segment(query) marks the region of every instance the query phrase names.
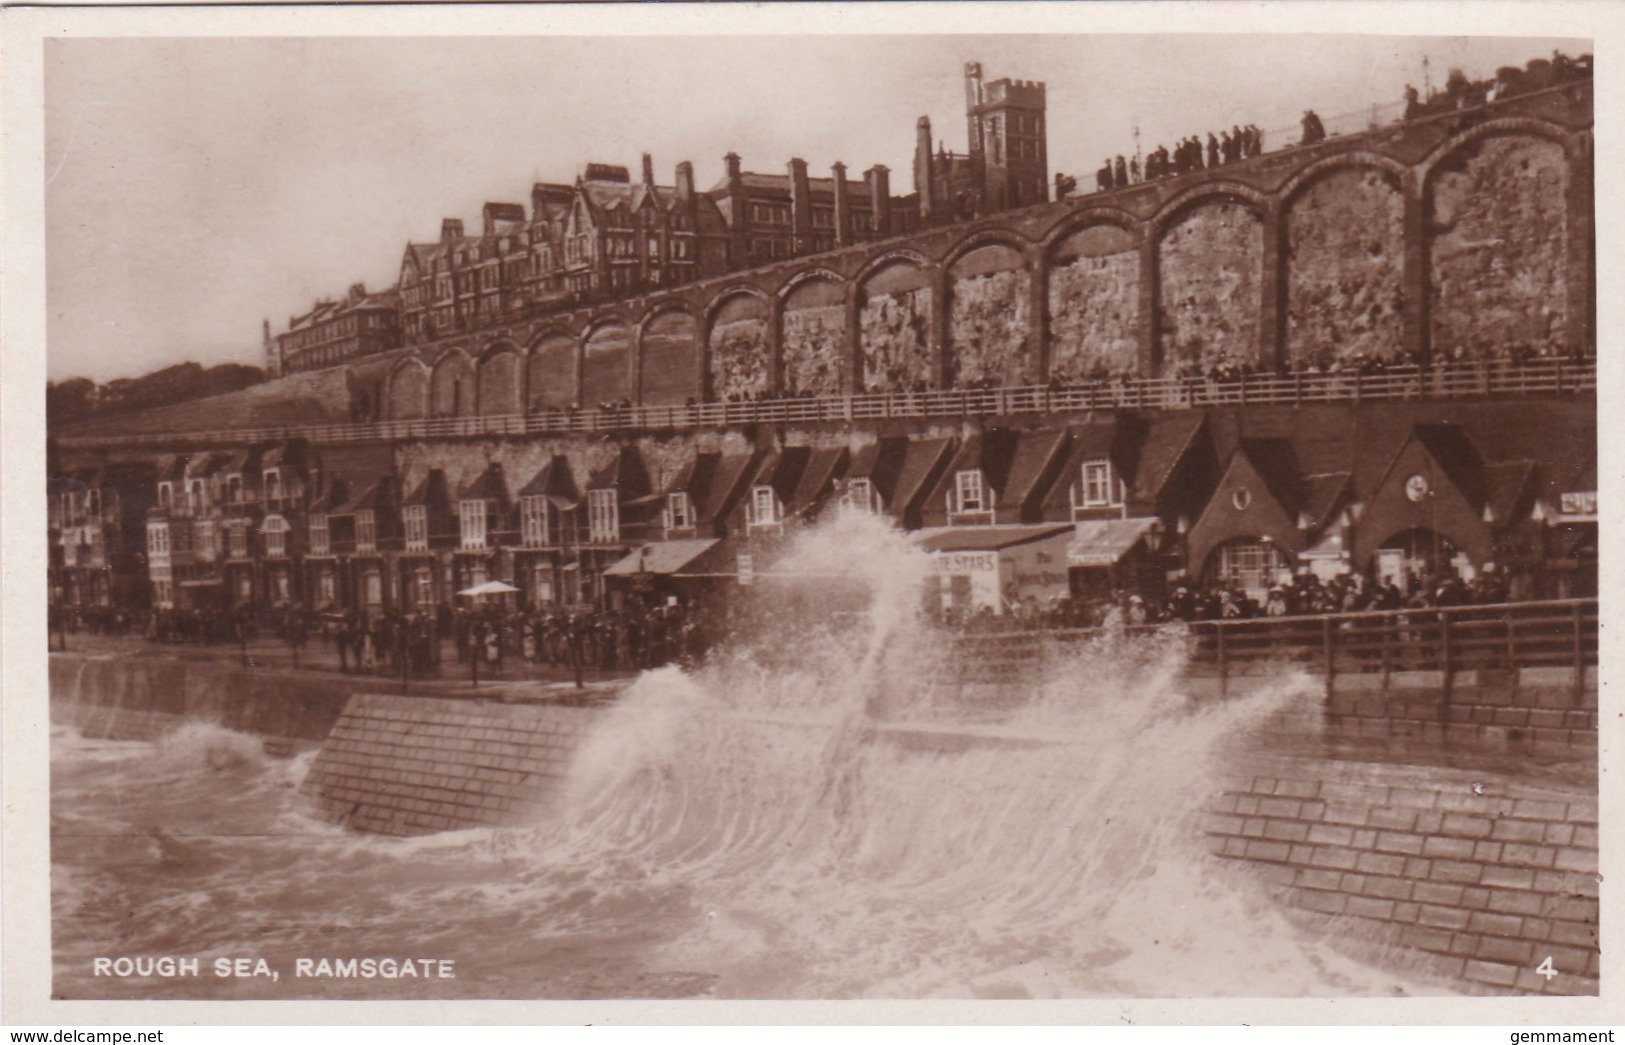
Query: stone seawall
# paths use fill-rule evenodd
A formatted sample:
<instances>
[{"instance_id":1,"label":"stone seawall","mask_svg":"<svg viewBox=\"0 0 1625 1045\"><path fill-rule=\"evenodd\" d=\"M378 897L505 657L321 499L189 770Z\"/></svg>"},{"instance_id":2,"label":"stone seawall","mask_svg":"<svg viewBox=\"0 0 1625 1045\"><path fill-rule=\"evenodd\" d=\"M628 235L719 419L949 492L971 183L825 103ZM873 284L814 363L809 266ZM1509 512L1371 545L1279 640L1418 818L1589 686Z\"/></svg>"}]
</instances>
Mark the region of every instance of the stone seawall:
<instances>
[{"instance_id":1,"label":"stone seawall","mask_svg":"<svg viewBox=\"0 0 1625 1045\"><path fill-rule=\"evenodd\" d=\"M589 709L555 705L521 705L369 694L354 696L340 717L302 785L323 815L359 830L398 835L414 835L461 828L519 823L538 812L567 772L571 757L596 715Z\"/></svg>"},{"instance_id":2,"label":"stone seawall","mask_svg":"<svg viewBox=\"0 0 1625 1045\"><path fill-rule=\"evenodd\" d=\"M1293 907L1346 921L1338 927L1375 944L1421 952L1436 972L1491 992L1597 994L1600 974L1597 799L1572 785L1527 783L1504 773L1316 760L1282 760L1266 767L1270 774L1233 779L1202 818L1212 853L1254 864ZM1549 957L1557 976L1545 977L1536 970Z\"/></svg>"},{"instance_id":3,"label":"stone seawall","mask_svg":"<svg viewBox=\"0 0 1625 1045\"><path fill-rule=\"evenodd\" d=\"M201 721L264 737L267 750L278 755L321 744L355 692L398 690L398 679L247 669L222 661L149 656L51 654L49 670L52 721L73 725L89 737L150 740L188 721Z\"/></svg>"}]
</instances>

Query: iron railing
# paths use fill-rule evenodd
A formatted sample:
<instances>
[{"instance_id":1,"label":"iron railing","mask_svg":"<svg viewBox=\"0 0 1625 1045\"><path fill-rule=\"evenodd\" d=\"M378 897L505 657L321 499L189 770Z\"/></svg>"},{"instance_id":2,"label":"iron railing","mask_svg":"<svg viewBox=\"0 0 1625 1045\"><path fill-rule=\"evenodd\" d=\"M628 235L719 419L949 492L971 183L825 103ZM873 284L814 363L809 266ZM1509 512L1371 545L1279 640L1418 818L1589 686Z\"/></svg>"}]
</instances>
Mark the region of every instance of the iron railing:
<instances>
[{"instance_id":1,"label":"iron railing","mask_svg":"<svg viewBox=\"0 0 1625 1045\"><path fill-rule=\"evenodd\" d=\"M1180 409L1257 404L1294 405L1370 400L1441 399L1581 394L1596 391L1595 359L1548 358L1521 362L1454 363L1429 366L1390 367L1376 373L1306 372L1249 375L1229 380L1202 378L1123 378L1065 387L1034 386L945 390L581 410L543 410L525 414L432 418L337 424L301 424L141 434L58 436L62 447L242 444L299 438L318 443L370 442L421 439L588 433L633 429L686 429L751 424L789 424L894 419L1016 415L1133 409Z\"/></svg>"},{"instance_id":2,"label":"iron railing","mask_svg":"<svg viewBox=\"0 0 1625 1045\"><path fill-rule=\"evenodd\" d=\"M1171 627L1183 631L1188 673L1217 678L1221 694L1233 679L1291 665L1322 676L1329 694L1339 676L1382 674L1384 687L1399 672L1432 672L1447 694L1463 672L1507 671L1536 668L1552 669L1579 693L1586 687L1587 669L1598 664L1599 609L1595 598L1339 614L1255 618L1127 627L1124 634L1147 636ZM977 682L1020 677L1026 666L1041 662L1046 651L1102 637L1101 629L1065 629L962 634L955 639L956 663L966 667Z\"/></svg>"}]
</instances>

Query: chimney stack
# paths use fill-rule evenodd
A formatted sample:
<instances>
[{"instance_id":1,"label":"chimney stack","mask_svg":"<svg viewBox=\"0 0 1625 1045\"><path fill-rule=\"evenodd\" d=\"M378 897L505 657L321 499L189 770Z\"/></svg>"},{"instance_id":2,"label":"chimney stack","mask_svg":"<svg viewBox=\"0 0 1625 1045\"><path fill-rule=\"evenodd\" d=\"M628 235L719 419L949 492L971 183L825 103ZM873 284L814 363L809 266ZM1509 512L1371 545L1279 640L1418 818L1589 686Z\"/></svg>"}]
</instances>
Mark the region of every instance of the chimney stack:
<instances>
[{"instance_id":1,"label":"chimney stack","mask_svg":"<svg viewBox=\"0 0 1625 1045\"><path fill-rule=\"evenodd\" d=\"M653 188L655 183L654 179L652 157L650 153L645 152L642 156L642 170L643 184L648 187Z\"/></svg>"},{"instance_id":2,"label":"chimney stack","mask_svg":"<svg viewBox=\"0 0 1625 1045\"><path fill-rule=\"evenodd\" d=\"M888 236L891 231L891 200L889 186L889 170L886 166L878 164L865 171L865 180L870 196L873 233L880 237Z\"/></svg>"},{"instance_id":3,"label":"chimney stack","mask_svg":"<svg viewBox=\"0 0 1625 1045\"><path fill-rule=\"evenodd\" d=\"M846 165L837 160L832 166L834 206L835 241L838 246L844 246L853 242L853 232L852 215Z\"/></svg>"},{"instance_id":4,"label":"chimney stack","mask_svg":"<svg viewBox=\"0 0 1625 1045\"><path fill-rule=\"evenodd\" d=\"M739 155L731 151L725 157L727 184L727 193L729 202L728 219L730 235L729 250L729 265L734 268L745 268L749 262L748 238L747 234L750 226L749 202L745 196Z\"/></svg>"},{"instance_id":5,"label":"chimney stack","mask_svg":"<svg viewBox=\"0 0 1625 1045\"><path fill-rule=\"evenodd\" d=\"M464 234L462 219L456 218L444 218L442 224L441 241L446 242L463 238Z\"/></svg>"},{"instance_id":6,"label":"chimney stack","mask_svg":"<svg viewBox=\"0 0 1625 1045\"><path fill-rule=\"evenodd\" d=\"M921 224L928 224L933 213L933 205L935 198L935 182L930 119L922 115L917 122L917 140L914 164L914 186L918 199Z\"/></svg>"},{"instance_id":7,"label":"chimney stack","mask_svg":"<svg viewBox=\"0 0 1625 1045\"><path fill-rule=\"evenodd\" d=\"M695 202L694 181L694 176L692 163L686 160L677 164L675 175L675 186L677 198L680 204L686 207Z\"/></svg>"},{"instance_id":8,"label":"chimney stack","mask_svg":"<svg viewBox=\"0 0 1625 1045\"><path fill-rule=\"evenodd\" d=\"M806 253L812 251L812 226L811 191L807 163L804 159L792 158L788 163L790 186L793 241L793 253Z\"/></svg>"}]
</instances>

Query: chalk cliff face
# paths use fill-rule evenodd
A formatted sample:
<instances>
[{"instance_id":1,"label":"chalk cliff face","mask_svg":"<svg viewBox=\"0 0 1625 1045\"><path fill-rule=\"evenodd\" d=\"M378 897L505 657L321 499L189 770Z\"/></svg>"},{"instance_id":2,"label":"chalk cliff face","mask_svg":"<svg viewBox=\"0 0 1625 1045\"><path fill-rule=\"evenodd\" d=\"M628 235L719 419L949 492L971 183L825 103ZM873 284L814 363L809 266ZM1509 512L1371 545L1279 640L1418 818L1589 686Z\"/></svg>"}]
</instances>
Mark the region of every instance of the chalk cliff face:
<instances>
[{"instance_id":1,"label":"chalk cliff face","mask_svg":"<svg viewBox=\"0 0 1625 1045\"><path fill-rule=\"evenodd\" d=\"M1112 225L1096 225L1069 236L1056 250L1050 271L1047 291L1049 312L1050 374L1065 382L1078 381L1091 376L1134 374L1138 369L1139 254L1132 233Z\"/></svg>"},{"instance_id":2,"label":"chalk cliff face","mask_svg":"<svg viewBox=\"0 0 1625 1045\"><path fill-rule=\"evenodd\" d=\"M1037 383L1038 361L1030 314L1030 277L1018 252L1005 246L986 246L973 251L955 263L951 272L951 302L948 319L954 383L962 387L990 383L1016 385Z\"/></svg>"},{"instance_id":3,"label":"chalk cliff face","mask_svg":"<svg viewBox=\"0 0 1625 1045\"><path fill-rule=\"evenodd\" d=\"M1166 229L1159 244L1160 272L1158 304L1162 324L1161 339L1164 372L1171 372L1192 364L1204 370L1226 363L1258 363L1263 261L1263 223L1250 207L1238 202L1219 200L1195 206Z\"/></svg>"},{"instance_id":4,"label":"chalk cliff face","mask_svg":"<svg viewBox=\"0 0 1625 1045\"><path fill-rule=\"evenodd\" d=\"M502 350L494 353L480 364L478 376L478 409L481 414L490 416L514 414L520 412L523 383L522 358L510 350Z\"/></svg>"},{"instance_id":5,"label":"chalk cliff face","mask_svg":"<svg viewBox=\"0 0 1625 1045\"><path fill-rule=\"evenodd\" d=\"M1433 177L1430 187L1430 259L1433 347L1436 355L1460 354L1475 359L1547 353L1568 335L1566 241L1568 169L1561 144L1520 134L1482 138L1449 157Z\"/></svg>"},{"instance_id":6,"label":"chalk cliff face","mask_svg":"<svg viewBox=\"0 0 1625 1045\"><path fill-rule=\"evenodd\" d=\"M929 286L869 293L859 314L863 358L863 386L865 391L876 392L905 390L915 385L929 385L933 377L930 341L930 318L933 296Z\"/></svg>"},{"instance_id":7,"label":"chalk cliff face","mask_svg":"<svg viewBox=\"0 0 1625 1045\"><path fill-rule=\"evenodd\" d=\"M710 373L713 395L719 399L743 399L768 391L770 375L766 305L756 298L742 295L729 300L718 312L709 333Z\"/></svg>"},{"instance_id":8,"label":"chalk cliff face","mask_svg":"<svg viewBox=\"0 0 1625 1045\"><path fill-rule=\"evenodd\" d=\"M1295 367L1326 367L1359 359L1394 359L1403 349L1403 298L1404 204L1399 185L1382 170L1344 166L1317 177L1291 201L1286 212L1287 356Z\"/></svg>"},{"instance_id":9,"label":"chalk cliff face","mask_svg":"<svg viewBox=\"0 0 1625 1045\"><path fill-rule=\"evenodd\" d=\"M586 343L582 367L582 404L593 408L603 402L614 402L631 396L631 332L621 323L610 323L595 329Z\"/></svg>"}]
</instances>

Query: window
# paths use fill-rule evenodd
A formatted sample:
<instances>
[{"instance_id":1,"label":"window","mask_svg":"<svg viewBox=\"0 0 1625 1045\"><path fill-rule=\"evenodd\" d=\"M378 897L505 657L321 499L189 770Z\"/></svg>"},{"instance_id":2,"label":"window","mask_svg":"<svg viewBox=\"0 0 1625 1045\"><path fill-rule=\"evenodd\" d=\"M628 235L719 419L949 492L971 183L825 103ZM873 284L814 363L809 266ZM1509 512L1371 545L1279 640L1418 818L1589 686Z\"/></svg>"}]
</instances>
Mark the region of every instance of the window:
<instances>
[{"instance_id":1,"label":"window","mask_svg":"<svg viewBox=\"0 0 1625 1045\"><path fill-rule=\"evenodd\" d=\"M193 479L188 482L187 499L188 511L193 514L200 514L207 506L206 490L204 481L200 479Z\"/></svg>"},{"instance_id":2,"label":"window","mask_svg":"<svg viewBox=\"0 0 1625 1045\"><path fill-rule=\"evenodd\" d=\"M325 570L318 576L318 587L320 600L326 603L332 603L336 596L336 588L335 577L331 571Z\"/></svg>"},{"instance_id":3,"label":"window","mask_svg":"<svg viewBox=\"0 0 1625 1045\"><path fill-rule=\"evenodd\" d=\"M316 556L326 556L331 554L330 549L328 517L324 514L313 514L309 519L310 542L310 554Z\"/></svg>"},{"instance_id":4,"label":"window","mask_svg":"<svg viewBox=\"0 0 1625 1045\"><path fill-rule=\"evenodd\" d=\"M214 520L208 519L200 519L195 524L195 551L198 558L207 561L212 561L216 556L216 533Z\"/></svg>"},{"instance_id":5,"label":"window","mask_svg":"<svg viewBox=\"0 0 1625 1045\"><path fill-rule=\"evenodd\" d=\"M778 501L775 492L771 486L754 486L752 493L751 516L749 522L752 526L769 525L780 522Z\"/></svg>"},{"instance_id":6,"label":"window","mask_svg":"<svg viewBox=\"0 0 1625 1045\"><path fill-rule=\"evenodd\" d=\"M101 507L100 494L99 490L93 489L87 491L85 501L85 510L88 516L93 519L99 518L101 514Z\"/></svg>"},{"instance_id":7,"label":"window","mask_svg":"<svg viewBox=\"0 0 1625 1045\"><path fill-rule=\"evenodd\" d=\"M374 510L358 510L355 517L357 553L369 555L376 553L376 522Z\"/></svg>"},{"instance_id":8,"label":"window","mask_svg":"<svg viewBox=\"0 0 1625 1045\"><path fill-rule=\"evenodd\" d=\"M1235 585L1247 590L1253 597L1262 599L1269 587L1290 576L1291 565L1284 553L1271 542L1243 538L1223 544L1209 559L1207 583L1214 587Z\"/></svg>"},{"instance_id":9,"label":"window","mask_svg":"<svg viewBox=\"0 0 1625 1045\"><path fill-rule=\"evenodd\" d=\"M148 543L149 559L153 561L167 560L169 553L169 533L167 524L157 523L148 527Z\"/></svg>"},{"instance_id":10,"label":"window","mask_svg":"<svg viewBox=\"0 0 1625 1045\"><path fill-rule=\"evenodd\" d=\"M268 469L263 474L264 494L267 505L274 508L279 507L282 494L279 471L275 469Z\"/></svg>"},{"instance_id":11,"label":"window","mask_svg":"<svg viewBox=\"0 0 1625 1045\"><path fill-rule=\"evenodd\" d=\"M691 500L687 492L675 492L668 494L667 500L666 527L670 529L684 529L692 527L694 523Z\"/></svg>"},{"instance_id":12,"label":"window","mask_svg":"<svg viewBox=\"0 0 1625 1045\"><path fill-rule=\"evenodd\" d=\"M957 471L955 491L955 511L960 513L987 511L985 502L984 479L982 471L975 469Z\"/></svg>"},{"instance_id":13,"label":"window","mask_svg":"<svg viewBox=\"0 0 1625 1045\"><path fill-rule=\"evenodd\" d=\"M406 550L410 552L420 552L428 550L428 530L426 505L411 505L403 509Z\"/></svg>"},{"instance_id":14,"label":"window","mask_svg":"<svg viewBox=\"0 0 1625 1045\"><path fill-rule=\"evenodd\" d=\"M416 605L421 609L427 609L434 604L432 572L426 567L419 567L414 574L414 594Z\"/></svg>"},{"instance_id":15,"label":"window","mask_svg":"<svg viewBox=\"0 0 1625 1045\"><path fill-rule=\"evenodd\" d=\"M171 508L173 503L173 488L171 482L166 481L159 484L159 505L166 510Z\"/></svg>"},{"instance_id":16,"label":"window","mask_svg":"<svg viewBox=\"0 0 1625 1045\"><path fill-rule=\"evenodd\" d=\"M589 525L589 539L593 542L617 542L619 537L618 503L615 490L596 490L588 492Z\"/></svg>"},{"instance_id":17,"label":"window","mask_svg":"<svg viewBox=\"0 0 1625 1045\"><path fill-rule=\"evenodd\" d=\"M1082 465L1079 493L1082 497L1074 496L1074 507L1095 507L1118 506L1122 504L1122 491L1116 480L1111 460L1089 460Z\"/></svg>"},{"instance_id":18,"label":"window","mask_svg":"<svg viewBox=\"0 0 1625 1045\"><path fill-rule=\"evenodd\" d=\"M363 596L365 604L371 609L375 610L382 605L382 579L379 571L373 570L363 574Z\"/></svg>"},{"instance_id":19,"label":"window","mask_svg":"<svg viewBox=\"0 0 1625 1045\"><path fill-rule=\"evenodd\" d=\"M284 558L287 552L286 537L288 525L285 519L279 515L271 515L266 517L262 525L262 531L265 537L266 557L271 558Z\"/></svg>"},{"instance_id":20,"label":"window","mask_svg":"<svg viewBox=\"0 0 1625 1045\"><path fill-rule=\"evenodd\" d=\"M877 511L877 506L872 481L866 477L850 479L844 498L846 505L851 509L871 513Z\"/></svg>"},{"instance_id":21,"label":"window","mask_svg":"<svg viewBox=\"0 0 1625 1045\"><path fill-rule=\"evenodd\" d=\"M548 511L548 501L543 495L523 497L521 508L521 540L524 547L543 547L549 543Z\"/></svg>"},{"instance_id":22,"label":"window","mask_svg":"<svg viewBox=\"0 0 1625 1045\"><path fill-rule=\"evenodd\" d=\"M473 500L464 500L459 502L462 544L463 549L481 549L486 548L488 502L482 498Z\"/></svg>"},{"instance_id":23,"label":"window","mask_svg":"<svg viewBox=\"0 0 1625 1045\"><path fill-rule=\"evenodd\" d=\"M246 525L238 525L230 528L227 533L228 554L230 558L237 560L248 558L247 531Z\"/></svg>"}]
</instances>

